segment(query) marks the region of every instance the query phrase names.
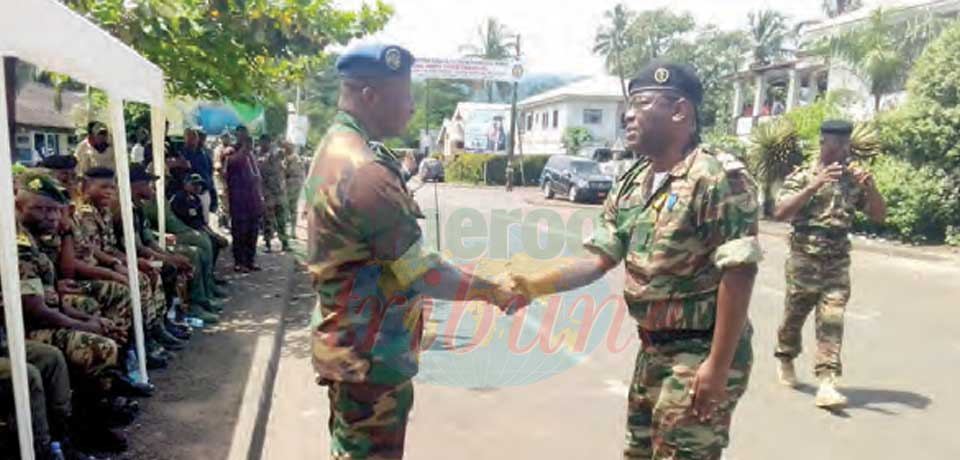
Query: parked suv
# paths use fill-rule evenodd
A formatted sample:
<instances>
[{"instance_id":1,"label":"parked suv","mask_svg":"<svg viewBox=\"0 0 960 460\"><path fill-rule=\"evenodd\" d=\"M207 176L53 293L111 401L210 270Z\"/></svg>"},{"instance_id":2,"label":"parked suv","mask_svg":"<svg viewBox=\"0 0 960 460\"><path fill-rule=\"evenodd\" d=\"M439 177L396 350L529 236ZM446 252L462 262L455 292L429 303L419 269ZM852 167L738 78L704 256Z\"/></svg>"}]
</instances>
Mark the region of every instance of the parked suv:
<instances>
[{"instance_id":1,"label":"parked suv","mask_svg":"<svg viewBox=\"0 0 960 460\"><path fill-rule=\"evenodd\" d=\"M606 197L613 185L613 179L609 176L602 173L597 162L580 157L556 155L550 158L545 165L540 180L540 185L545 197L551 200L555 195L566 196L571 202L586 201L601 201Z\"/></svg>"}]
</instances>

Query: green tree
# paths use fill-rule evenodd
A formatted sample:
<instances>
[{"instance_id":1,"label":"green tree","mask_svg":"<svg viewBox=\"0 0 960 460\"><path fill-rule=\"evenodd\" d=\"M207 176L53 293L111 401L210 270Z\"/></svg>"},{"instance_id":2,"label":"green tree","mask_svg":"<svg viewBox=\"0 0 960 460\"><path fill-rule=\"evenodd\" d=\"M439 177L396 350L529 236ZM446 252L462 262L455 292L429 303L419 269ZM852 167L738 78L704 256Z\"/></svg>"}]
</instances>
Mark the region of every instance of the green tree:
<instances>
[{"instance_id":1,"label":"green tree","mask_svg":"<svg viewBox=\"0 0 960 460\"><path fill-rule=\"evenodd\" d=\"M749 156L749 161L752 171L762 184L764 195L763 209L766 216L771 215L774 207L774 195L776 187L782 182L785 177L806 160L804 147L796 127L787 118L782 118L757 126L751 133Z\"/></svg>"},{"instance_id":2,"label":"green tree","mask_svg":"<svg viewBox=\"0 0 960 460\"><path fill-rule=\"evenodd\" d=\"M469 85L465 82L454 80L432 80L428 82L415 82L413 86L414 99L418 102L413 116L408 126L407 131L395 144L410 148L418 147L421 131L429 127L431 131L439 129L445 118L451 117L455 111L458 103L468 100L470 91ZM429 109L426 103L426 95L429 85Z\"/></svg>"},{"instance_id":3,"label":"green tree","mask_svg":"<svg viewBox=\"0 0 960 460\"><path fill-rule=\"evenodd\" d=\"M833 18L853 11L862 7L862 0L823 0L822 4L822 8L824 12L828 17Z\"/></svg>"},{"instance_id":4,"label":"green tree","mask_svg":"<svg viewBox=\"0 0 960 460\"><path fill-rule=\"evenodd\" d=\"M619 77L624 100L628 99L622 56L626 45L625 34L632 15L623 4L618 4L613 9L604 13L605 24L600 27L595 38L593 52L605 57L607 70Z\"/></svg>"},{"instance_id":5,"label":"green tree","mask_svg":"<svg viewBox=\"0 0 960 460\"><path fill-rule=\"evenodd\" d=\"M581 127L567 127L564 131L561 142L568 155L576 155L584 145L592 140L592 134L588 129Z\"/></svg>"},{"instance_id":6,"label":"green tree","mask_svg":"<svg viewBox=\"0 0 960 460\"><path fill-rule=\"evenodd\" d=\"M380 1L372 5L365 4L357 11L338 10L332 0L179 0L175 2L168 0L63 0L66 4L136 50L163 70L172 94L209 99L229 98L249 102L274 97L279 89L291 83L300 81L323 60L323 50L330 44L346 44L350 39L381 30L392 14L393 9Z\"/></svg>"},{"instance_id":7,"label":"green tree","mask_svg":"<svg viewBox=\"0 0 960 460\"><path fill-rule=\"evenodd\" d=\"M507 59L515 56L515 44L516 36L510 31L508 27L495 18L489 17L478 28L476 38L478 42L461 45L460 50L464 57L471 58L497 60ZM502 101L502 95L511 89L511 84L507 82L486 82L479 82L487 94L487 102L494 102L495 90Z\"/></svg>"},{"instance_id":8,"label":"green tree","mask_svg":"<svg viewBox=\"0 0 960 460\"><path fill-rule=\"evenodd\" d=\"M882 97L903 87L913 63L928 43L939 35L947 24L944 20L935 18L926 13L909 13L899 10L886 10L879 8L872 12L869 20L845 33L823 39L816 43L813 49L818 54L846 62L852 69L868 86L874 101L874 110L879 111Z\"/></svg>"},{"instance_id":9,"label":"green tree","mask_svg":"<svg viewBox=\"0 0 960 460\"><path fill-rule=\"evenodd\" d=\"M788 26L786 16L778 11L768 9L768 10L753 11L748 14L750 32L753 48L752 52L753 64L758 65L767 65L784 54L784 47L789 37L791 31Z\"/></svg>"},{"instance_id":10,"label":"green tree","mask_svg":"<svg viewBox=\"0 0 960 460\"><path fill-rule=\"evenodd\" d=\"M625 75L631 75L637 72L652 59L668 57L670 53L676 46L686 43L685 36L696 29L696 23L691 13L674 13L665 8L645 11L633 15L624 37L627 46L623 54L623 64Z\"/></svg>"}]
</instances>

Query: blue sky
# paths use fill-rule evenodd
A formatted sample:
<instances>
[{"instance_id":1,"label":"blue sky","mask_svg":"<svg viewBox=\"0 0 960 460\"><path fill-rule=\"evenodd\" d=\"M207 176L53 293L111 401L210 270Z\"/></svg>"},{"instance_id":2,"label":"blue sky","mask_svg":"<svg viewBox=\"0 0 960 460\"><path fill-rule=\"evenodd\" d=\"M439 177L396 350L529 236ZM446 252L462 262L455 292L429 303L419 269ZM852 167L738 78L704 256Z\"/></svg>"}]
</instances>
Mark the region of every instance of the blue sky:
<instances>
[{"instance_id":1,"label":"blue sky","mask_svg":"<svg viewBox=\"0 0 960 460\"><path fill-rule=\"evenodd\" d=\"M588 75L603 72L602 60L591 53L593 38L604 12L621 2L635 10L668 7L675 11L691 11L700 23L712 22L726 29L746 27L748 11L768 7L776 8L795 19L809 19L819 17L821 0L577 0L384 0L395 7L396 15L386 29L374 38L379 41L392 42L408 47L416 56L443 57L457 57L459 45L474 39L479 25L487 16L495 16L512 29L522 35L526 67L529 73L558 73ZM355 7L363 0L339 0L344 7Z\"/></svg>"}]
</instances>

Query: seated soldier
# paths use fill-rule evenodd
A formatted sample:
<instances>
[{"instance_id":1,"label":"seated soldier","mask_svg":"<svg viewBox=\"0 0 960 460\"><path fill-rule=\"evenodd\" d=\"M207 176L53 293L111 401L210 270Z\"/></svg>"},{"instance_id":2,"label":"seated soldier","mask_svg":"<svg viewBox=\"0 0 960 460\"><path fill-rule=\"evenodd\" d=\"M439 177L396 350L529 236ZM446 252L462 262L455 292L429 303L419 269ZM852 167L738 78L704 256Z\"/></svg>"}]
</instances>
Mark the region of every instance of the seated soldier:
<instances>
[{"instance_id":1,"label":"seated soldier","mask_svg":"<svg viewBox=\"0 0 960 460\"><path fill-rule=\"evenodd\" d=\"M35 456L41 460L53 459L50 444L55 441L60 444L65 458L72 459L87 459L91 458L76 448L70 438L71 392L68 369L63 355L57 348L34 341L26 341L25 346L27 366L27 379L29 390ZM0 323L0 403L13 399L11 364L6 346L4 326Z\"/></svg>"},{"instance_id":2,"label":"seated soldier","mask_svg":"<svg viewBox=\"0 0 960 460\"><path fill-rule=\"evenodd\" d=\"M17 237L19 259L22 277L23 310L28 339L56 346L63 353L71 373L77 383L76 388L82 402L94 401L104 408L104 397L112 391L133 395L147 396L152 393L152 385L130 382L120 377L118 345L112 338L124 340L127 333L108 319L89 314L73 307L94 301L86 296L71 282L58 279L54 264L38 245L35 238L59 232L61 220L61 210L66 202L65 196L54 180L43 174L27 173L22 176L23 186L18 190L16 204L19 218L23 226ZM100 431L91 433L89 439L102 441L113 450L123 450L126 445L125 440L115 432Z\"/></svg>"},{"instance_id":3,"label":"seated soldier","mask_svg":"<svg viewBox=\"0 0 960 460\"><path fill-rule=\"evenodd\" d=\"M195 272L195 265L193 261L199 260L200 256L196 248L182 246L177 249L186 252L186 256L161 249L148 226L144 210L144 203L156 199L154 185L157 177L149 173L141 165L133 165L130 174L131 187L134 209L135 232L137 236L138 252L160 261L173 270L174 278L178 273L190 276L191 294L195 291L204 292L202 288L193 288L202 284L202 274ZM215 323L220 318L207 308L218 306L208 299L205 305L191 298L191 313L206 318L205 322Z\"/></svg>"},{"instance_id":4,"label":"seated soldier","mask_svg":"<svg viewBox=\"0 0 960 460\"><path fill-rule=\"evenodd\" d=\"M117 193L113 170L94 168L85 172L80 189L81 193L77 203L76 219L82 236L88 243L98 267L104 269L109 268L111 272L126 279L127 272L126 257L115 235L112 207L117 201ZM138 271L144 327L148 328L163 316L161 312L165 310L169 300L163 290L161 274L159 269L153 267L148 259L141 256L138 260ZM165 367L170 356L152 340L148 340L149 349L147 359L148 368L153 369ZM100 273L106 277L107 273Z\"/></svg>"},{"instance_id":5,"label":"seated soldier","mask_svg":"<svg viewBox=\"0 0 960 460\"><path fill-rule=\"evenodd\" d=\"M213 251L213 266L215 267L218 259L220 250L225 249L229 244L226 238L213 231L209 226L205 218L204 209L200 194L206 185L204 179L198 174L191 174L184 183L183 189L175 193L170 203L172 212L184 223L191 228L207 235L210 240Z\"/></svg>"}]
</instances>

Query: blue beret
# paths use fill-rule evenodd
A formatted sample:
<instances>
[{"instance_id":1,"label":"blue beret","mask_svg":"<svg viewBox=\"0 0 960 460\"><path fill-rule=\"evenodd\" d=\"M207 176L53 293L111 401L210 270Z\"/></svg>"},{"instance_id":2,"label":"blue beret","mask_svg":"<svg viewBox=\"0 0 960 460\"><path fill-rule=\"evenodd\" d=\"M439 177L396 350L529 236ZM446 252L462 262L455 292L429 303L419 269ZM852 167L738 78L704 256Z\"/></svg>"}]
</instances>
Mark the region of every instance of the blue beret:
<instances>
[{"instance_id":1,"label":"blue beret","mask_svg":"<svg viewBox=\"0 0 960 460\"><path fill-rule=\"evenodd\" d=\"M342 78L382 78L400 76L409 76L415 57L407 50L397 45L373 44L362 44L348 49L337 59L336 66L338 75Z\"/></svg>"},{"instance_id":2,"label":"blue beret","mask_svg":"<svg viewBox=\"0 0 960 460\"><path fill-rule=\"evenodd\" d=\"M629 91L631 95L637 92L649 90L668 90L676 92L691 101L696 105L701 105L703 98L703 87L701 81L696 72L691 66L675 62L655 60L648 63L639 73L636 77L629 82Z\"/></svg>"}]
</instances>

